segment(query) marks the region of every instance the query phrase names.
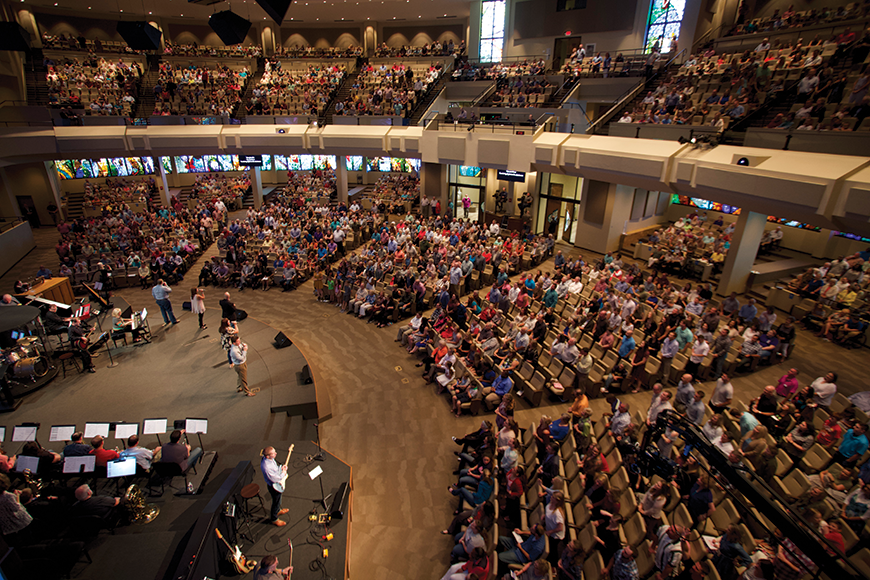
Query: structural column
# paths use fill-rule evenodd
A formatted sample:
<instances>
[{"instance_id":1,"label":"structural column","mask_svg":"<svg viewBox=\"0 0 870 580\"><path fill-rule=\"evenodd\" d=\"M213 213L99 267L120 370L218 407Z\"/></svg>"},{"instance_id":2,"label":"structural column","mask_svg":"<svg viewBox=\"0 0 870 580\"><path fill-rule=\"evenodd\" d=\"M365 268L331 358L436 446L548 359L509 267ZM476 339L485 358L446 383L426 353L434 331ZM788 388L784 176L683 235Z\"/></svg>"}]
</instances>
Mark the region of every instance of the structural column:
<instances>
[{"instance_id":1,"label":"structural column","mask_svg":"<svg viewBox=\"0 0 870 580\"><path fill-rule=\"evenodd\" d=\"M253 170L252 188L254 200L254 209L259 210L263 204L263 191L261 175L261 167L254 167Z\"/></svg>"},{"instance_id":2,"label":"structural column","mask_svg":"<svg viewBox=\"0 0 870 580\"><path fill-rule=\"evenodd\" d=\"M739 215L731 241L731 246L727 253L717 292L719 295L726 296L733 292L744 292L749 275L752 270L760 243L767 221L767 215L743 210Z\"/></svg>"},{"instance_id":3,"label":"structural column","mask_svg":"<svg viewBox=\"0 0 870 580\"><path fill-rule=\"evenodd\" d=\"M340 203L348 204L348 173L344 155L336 155L336 184L339 204Z\"/></svg>"},{"instance_id":4,"label":"structural column","mask_svg":"<svg viewBox=\"0 0 870 580\"><path fill-rule=\"evenodd\" d=\"M154 157L155 166L159 169L160 182L158 185L158 190L161 204L165 207L171 207L169 196L169 187L166 172L160 157Z\"/></svg>"},{"instance_id":5,"label":"structural column","mask_svg":"<svg viewBox=\"0 0 870 580\"><path fill-rule=\"evenodd\" d=\"M421 166L420 176L421 182L421 195L426 195L433 203L440 199L442 215L448 211L447 165L423 162Z\"/></svg>"}]
</instances>

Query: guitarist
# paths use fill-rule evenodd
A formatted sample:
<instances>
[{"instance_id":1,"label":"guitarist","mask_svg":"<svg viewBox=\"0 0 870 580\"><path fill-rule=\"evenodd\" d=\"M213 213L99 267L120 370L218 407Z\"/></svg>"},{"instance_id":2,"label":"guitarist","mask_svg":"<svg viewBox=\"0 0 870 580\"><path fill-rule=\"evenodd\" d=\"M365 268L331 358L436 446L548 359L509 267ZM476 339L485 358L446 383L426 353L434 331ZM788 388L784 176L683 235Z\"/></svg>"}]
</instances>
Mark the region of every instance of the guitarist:
<instances>
[{"instance_id":1,"label":"guitarist","mask_svg":"<svg viewBox=\"0 0 870 580\"><path fill-rule=\"evenodd\" d=\"M92 362L92 358L88 348L89 339L88 341L89 334L81 325L81 320L78 318L73 318L70 322L68 333L70 342L72 346L73 353L81 359L83 367L90 373L95 373L96 370Z\"/></svg>"},{"instance_id":2,"label":"guitarist","mask_svg":"<svg viewBox=\"0 0 870 580\"><path fill-rule=\"evenodd\" d=\"M275 555L269 554L264 557L254 574L254 580L288 580L293 571L293 565L282 569L278 569L278 560Z\"/></svg>"},{"instance_id":3,"label":"guitarist","mask_svg":"<svg viewBox=\"0 0 870 580\"><path fill-rule=\"evenodd\" d=\"M287 465L279 466L275 460L277 453L274 447L268 446L262 452L261 468L272 502L270 517L270 523L279 527L284 526L288 523L279 519L279 516L288 513L289 509L281 509L281 501L283 490L283 483L286 479Z\"/></svg>"}]
</instances>

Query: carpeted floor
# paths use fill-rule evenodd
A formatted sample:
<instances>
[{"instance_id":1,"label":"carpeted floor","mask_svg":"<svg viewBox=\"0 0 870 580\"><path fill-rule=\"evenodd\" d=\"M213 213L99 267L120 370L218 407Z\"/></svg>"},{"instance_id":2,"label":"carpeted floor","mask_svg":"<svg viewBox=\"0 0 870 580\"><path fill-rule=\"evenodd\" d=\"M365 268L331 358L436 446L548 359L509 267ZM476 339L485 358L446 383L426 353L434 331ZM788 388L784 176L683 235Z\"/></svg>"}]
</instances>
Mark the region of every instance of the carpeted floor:
<instances>
[{"instance_id":1,"label":"carpeted floor","mask_svg":"<svg viewBox=\"0 0 870 580\"><path fill-rule=\"evenodd\" d=\"M320 425L324 447L354 468L354 500L350 570L353 580L439 579L447 567L451 541L437 533L450 521L456 500L446 492L455 463L451 438L474 429L482 417L453 418L444 399L424 384L411 358L394 345L395 327L379 329L341 313L334 306L314 301L311 282L294 292L233 292L234 301L254 318L285 332L303 351L318 374L319 385L331 399L333 418ZM243 457L254 460L261 446L315 437L309 421L270 414L267 391L252 399L235 396L235 375L229 370L217 343L215 317L222 292L209 286L206 291L209 319L208 339L200 340L194 316L185 312L178 327L168 330L162 340L184 345L168 351L147 346L120 357L121 367L105 370L106 358L98 359L98 374L77 376L57 383L28 398L18 411L1 419L8 427L22 421L41 421L44 426L62 421L109 420L162 415L208 417L214 434L207 437L208 445L221 451L217 474ZM866 352L845 350L799 331L798 346L788 364L800 369L802 385L832 369L840 373L840 391L847 395L862 390L867 368ZM53 230L36 230L38 248L0 280L5 289L23 272L34 273L40 263L55 264ZM777 365L735 380L736 398L747 401L785 372L785 365ZM566 406L545 401L539 410L521 403L515 417L527 427L543 413L557 417ZM135 288L118 291L137 309L146 306L160 317L149 291ZM149 376L125 376L125 356L155 359ZM109 578L107 571L84 568L76 571L79 578ZM642 393L625 397L634 408L646 408L650 395ZM176 289L175 314L181 314L180 303L194 281ZM603 411L603 399L591 402L597 416Z\"/></svg>"}]
</instances>

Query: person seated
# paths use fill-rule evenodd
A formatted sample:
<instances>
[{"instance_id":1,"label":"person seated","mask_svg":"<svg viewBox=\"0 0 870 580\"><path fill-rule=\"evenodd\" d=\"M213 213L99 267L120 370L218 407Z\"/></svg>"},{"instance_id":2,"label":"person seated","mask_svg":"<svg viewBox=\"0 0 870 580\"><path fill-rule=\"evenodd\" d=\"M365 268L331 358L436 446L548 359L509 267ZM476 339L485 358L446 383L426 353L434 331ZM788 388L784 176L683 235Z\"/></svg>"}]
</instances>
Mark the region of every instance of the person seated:
<instances>
[{"instance_id":1,"label":"person seated","mask_svg":"<svg viewBox=\"0 0 870 580\"><path fill-rule=\"evenodd\" d=\"M132 334L134 343L138 343L143 341L141 336L142 332L142 328L133 328L133 318L123 318L121 308L114 308L112 311L112 316L113 332L129 332Z\"/></svg>"},{"instance_id":2,"label":"person seated","mask_svg":"<svg viewBox=\"0 0 870 580\"><path fill-rule=\"evenodd\" d=\"M39 462L37 470L39 474L46 474L50 469L59 468L62 460L61 455L43 448L38 442L34 441L26 442L18 457L35 457L39 458Z\"/></svg>"},{"instance_id":3,"label":"person seated","mask_svg":"<svg viewBox=\"0 0 870 580\"><path fill-rule=\"evenodd\" d=\"M78 487L75 491L75 496L76 502L70 507L70 515L75 517L94 516L98 517L110 523L115 518L115 508L121 505L121 498L102 495L95 495L89 486L86 484Z\"/></svg>"},{"instance_id":4,"label":"person seated","mask_svg":"<svg viewBox=\"0 0 870 580\"><path fill-rule=\"evenodd\" d=\"M56 313L58 309L56 305L52 304L49 308L49 311L45 314L44 318L46 329L49 334L57 335L66 334L69 328L69 319L65 319Z\"/></svg>"},{"instance_id":5,"label":"person seated","mask_svg":"<svg viewBox=\"0 0 870 580\"><path fill-rule=\"evenodd\" d=\"M180 439L186 430L174 430L170 435L170 442L162 447L162 454L160 463L176 463L181 467L182 471L186 471L190 467L197 464L204 450L198 447L192 450L190 445L180 443Z\"/></svg>"},{"instance_id":6,"label":"person seated","mask_svg":"<svg viewBox=\"0 0 870 580\"><path fill-rule=\"evenodd\" d=\"M91 445L92 449L89 454L96 456L95 466L99 468L106 468L108 462L119 458L120 456L118 452L114 450L108 450L104 448L104 438L98 434L91 441Z\"/></svg>"},{"instance_id":7,"label":"person seated","mask_svg":"<svg viewBox=\"0 0 870 580\"><path fill-rule=\"evenodd\" d=\"M543 553L546 543L543 524L537 523L528 531L521 531L515 530L515 534L527 537L522 543L518 544L513 536L499 536L497 548L499 564L499 573L505 573L509 564L525 564L536 561Z\"/></svg>"},{"instance_id":8,"label":"person seated","mask_svg":"<svg viewBox=\"0 0 870 580\"><path fill-rule=\"evenodd\" d=\"M93 448L90 446L82 443L83 433L81 432L75 432L70 437L70 443L64 447L62 454L64 458L69 457L76 457L90 455Z\"/></svg>"},{"instance_id":9,"label":"person seated","mask_svg":"<svg viewBox=\"0 0 870 580\"><path fill-rule=\"evenodd\" d=\"M129 437L127 443L127 448L119 454L121 458L134 457L136 460L138 468L145 472L150 471L152 462L155 457L159 457L161 450L159 446L152 451L139 445L139 436L134 434Z\"/></svg>"},{"instance_id":10,"label":"person seated","mask_svg":"<svg viewBox=\"0 0 870 580\"><path fill-rule=\"evenodd\" d=\"M294 568L290 566L280 569L278 567L278 558L273 554L267 554L260 562L254 571L254 580L289 580Z\"/></svg>"}]
</instances>

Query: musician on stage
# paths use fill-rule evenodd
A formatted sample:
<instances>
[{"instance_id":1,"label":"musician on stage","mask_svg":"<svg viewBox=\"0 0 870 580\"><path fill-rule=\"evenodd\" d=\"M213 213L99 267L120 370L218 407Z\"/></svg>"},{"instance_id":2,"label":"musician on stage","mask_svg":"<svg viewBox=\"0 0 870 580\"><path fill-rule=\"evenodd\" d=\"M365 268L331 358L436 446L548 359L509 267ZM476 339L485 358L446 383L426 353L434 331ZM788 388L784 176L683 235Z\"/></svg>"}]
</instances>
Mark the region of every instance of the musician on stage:
<instances>
[{"instance_id":1,"label":"musician on stage","mask_svg":"<svg viewBox=\"0 0 870 580\"><path fill-rule=\"evenodd\" d=\"M275 460L277 453L274 447L269 446L262 450L261 468L272 502L270 517L270 523L279 527L287 525L287 522L279 519L279 516L290 512L287 508L282 509L281 504L282 492L275 488L275 484L282 484L283 475L286 473L286 466L279 466Z\"/></svg>"},{"instance_id":2,"label":"musician on stage","mask_svg":"<svg viewBox=\"0 0 870 580\"><path fill-rule=\"evenodd\" d=\"M122 317L122 312L120 308L114 308L112 312L112 317L113 331L120 332L131 332L133 337L134 344L142 341L141 335L143 331L139 328L133 328L133 319L131 318L127 319Z\"/></svg>"},{"instance_id":3,"label":"musician on stage","mask_svg":"<svg viewBox=\"0 0 870 580\"><path fill-rule=\"evenodd\" d=\"M46 329L49 334L58 334L68 332L69 320L62 317L57 313L58 308L53 303L49 308L49 310L44 317Z\"/></svg>"},{"instance_id":4,"label":"musician on stage","mask_svg":"<svg viewBox=\"0 0 870 580\"><path fill-rule=\"evenodd\" d=\"M293 571L293 565L282 569L278 569L278 558L273 554L269 554L263 558L254 573L254 580L285 580L289 579Z\"/></svg>"},{"instance_id":5,"label":"musician on stage","mask_svg":"<svg viewBox=\"0 0 870 580\"><path fill-rule=\"evenodd\" d=\"M73 353L81 359L84 368L91 373L95 373L96 370L92 362L91 354L88 350L88 334L82 326L79 318L74 318L70 321L70 325L68 333L70 342L72 346Z\"/></svg>"}]
</instances>

